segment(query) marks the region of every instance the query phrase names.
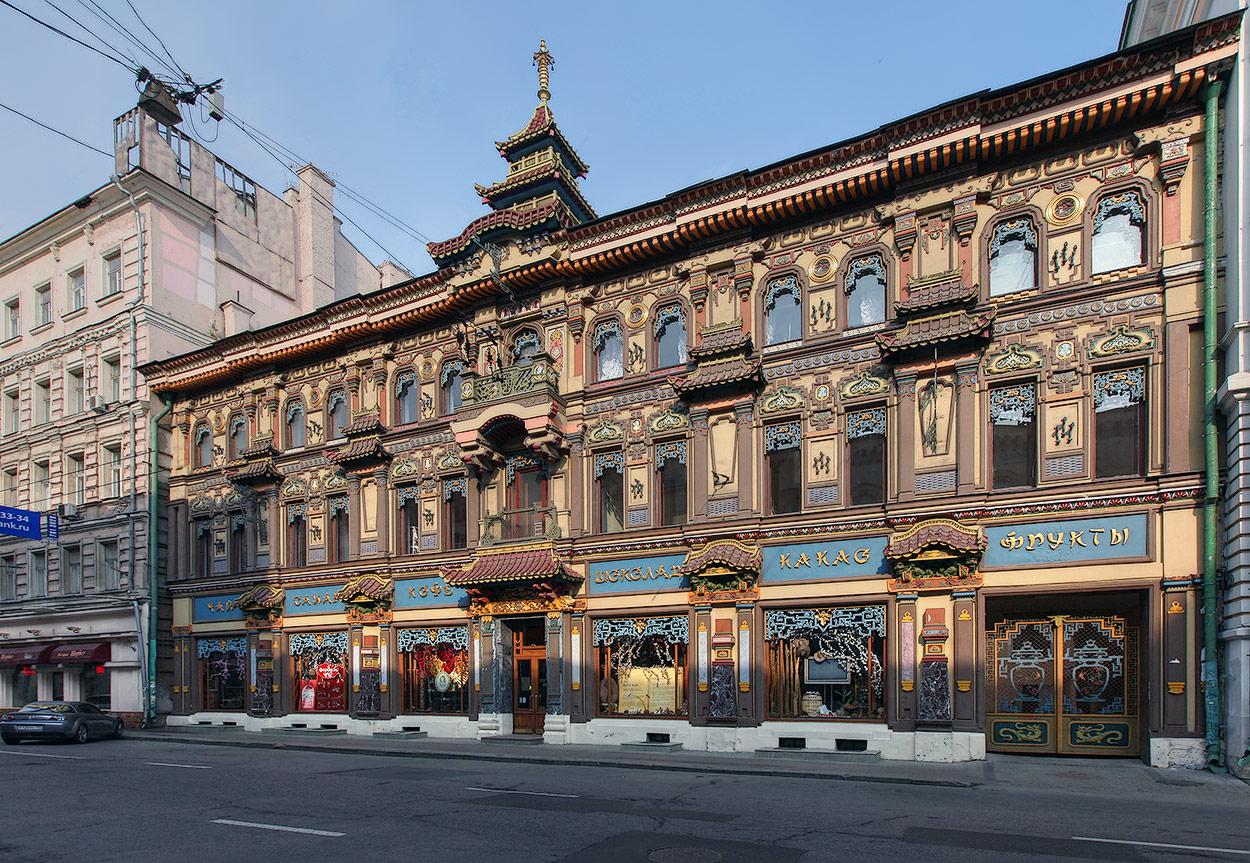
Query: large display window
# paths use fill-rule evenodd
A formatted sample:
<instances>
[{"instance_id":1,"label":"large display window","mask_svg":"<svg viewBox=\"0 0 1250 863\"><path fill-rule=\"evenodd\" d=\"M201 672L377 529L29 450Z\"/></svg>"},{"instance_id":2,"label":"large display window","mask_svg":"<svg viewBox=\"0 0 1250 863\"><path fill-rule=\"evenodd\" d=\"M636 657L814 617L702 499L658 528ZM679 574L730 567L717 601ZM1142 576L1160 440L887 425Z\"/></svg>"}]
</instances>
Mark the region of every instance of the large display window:
<instances>
[{"instance_id":1,"label":"large display window","mask_svg":"<svg viewBox=\"0 0 1250 863\"><path fill-rule=\"evenodd\" d=\"M200 672L201 710L244 710L246 706L247 677L246 672L247 641L244 635L224 638L203 638L198 641L197 650Z\"/></svg>"},{"instance_id":2,"label":"large display window","mask_svg":"<svg viewBox=\"0 0 1250 863\"><path fill-rule=\"evenodd\" d=\"M402 712L407 713L442 713L467 714L469 709L469 674L468 629L465 625L427 628L397 630L396 640L400 663L402 687Z\"/></svg>"},{"instance_id":3,"label":"large display window","mask_svg":"<svg viewBox=\"0 0 1250 863\"><path fill-rule=\"evenodd\" d=\"M296 633L289 636L289 651L291 656L294 699L293 710L303 712L325 712L342 713L347 711L347 672L348 634L344 632Z\"/></svg>"},{"instance_id":4,"label":"large display window","mask_svg":"<svg viewBox=\"0 0 1250 863\"><path fill-rule=\"evenodd\" d=\"M884 684L885 606L873 606L791 609L770 609L764 612L767 666L768 717L774 719L885 720Z\"/></svg>"},{"instance_id":5,"label":"large display window","mask_svg":"<svg viewBox=\"0 0 1250 863\"><path fill-rule=\"evenodd\" d=\"M689 627L688 618L684 616L604 619L594 621L593 629L597 658L597 714L603 716L684 717L688 715L687 687Z\"/></svg>"}]
</instances>

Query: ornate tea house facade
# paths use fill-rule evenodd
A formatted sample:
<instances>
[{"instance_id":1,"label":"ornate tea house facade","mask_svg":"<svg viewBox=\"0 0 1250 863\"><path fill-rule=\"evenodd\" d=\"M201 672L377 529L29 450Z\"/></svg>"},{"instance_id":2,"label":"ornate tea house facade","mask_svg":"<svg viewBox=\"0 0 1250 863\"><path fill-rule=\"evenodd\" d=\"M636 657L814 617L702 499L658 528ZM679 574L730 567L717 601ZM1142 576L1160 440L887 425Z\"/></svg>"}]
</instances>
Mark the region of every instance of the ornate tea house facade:
<instances>
[{"instance_id":1,"label":"ornate tea house facade","mask_svg":"<svg viewBox=\"0 0 1250 863\"><path fill-rule=\"evenodd\" d=\"M1199 600L1202 476L1201 332L1203 87L1237 50L1237 22L1221 19L1038 80L957 101L848 141L599 219L576 186L587 167L556 125L548 103L546 49L539 51L540 103L527 126L497 147L510 166L506 180L477 190L492 210L451 240L430 245L437 272L143 369L154 390L175 398L168 571L173 600L174 722L426 732L432 736L542 735L545 743L679 742L691 749L746 750L786 747L873 752L890 759L968 760L992 751L1137 755L1159 765L1203 763Z\"/></svg>"}]
</instances>

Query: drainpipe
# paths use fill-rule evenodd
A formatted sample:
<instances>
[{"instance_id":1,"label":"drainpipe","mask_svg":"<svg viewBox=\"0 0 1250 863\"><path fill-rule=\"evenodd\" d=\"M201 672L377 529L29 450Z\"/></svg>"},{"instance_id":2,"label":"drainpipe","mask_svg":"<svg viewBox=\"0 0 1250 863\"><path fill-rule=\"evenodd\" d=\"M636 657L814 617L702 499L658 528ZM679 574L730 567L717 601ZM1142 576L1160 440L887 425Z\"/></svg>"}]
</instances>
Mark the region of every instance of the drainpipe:
<instances>
[{"instance_id":1,"label":"drainpipe","mask_svg":"<svg viewBox=\"0 0 1250 863\"><path fill-rule=\"evenodd\" d=\"M1221 705L1218 669L1218 612L1216 555L1217 551L1217 505L1219 494L1219 460L1217 430L1217 406L1216 347L1217 343L1216 268L1216 239L1219 109L1222 81L1213 78L1204 89L1205 110L1204 219L1204 351L1203 356L1204 390L1205 495L1203 507L1204 559L1203 577L1205 742L1207 750L1207 765L1213 772L1224 772L1220 739Z\"/></svg>"},{"instance_id":2,"label":"drainpipe","mask_svg":"<svg viewBox=\"0 0 1250 863\"><path fill-rule=\"evenodd\" d=\"M148 488L148 574L150 594L149 649L149 659L147 671L147 701L145 712L149 722L154 722L157 715L157 670L156 665L159 587L157 575L159 550L158 543L159 455L159 422L172 412L172 399L157 395L164 408L159 413L152 415L149 427L149 448L150 458Z\"/></svg>"}]
</instances>

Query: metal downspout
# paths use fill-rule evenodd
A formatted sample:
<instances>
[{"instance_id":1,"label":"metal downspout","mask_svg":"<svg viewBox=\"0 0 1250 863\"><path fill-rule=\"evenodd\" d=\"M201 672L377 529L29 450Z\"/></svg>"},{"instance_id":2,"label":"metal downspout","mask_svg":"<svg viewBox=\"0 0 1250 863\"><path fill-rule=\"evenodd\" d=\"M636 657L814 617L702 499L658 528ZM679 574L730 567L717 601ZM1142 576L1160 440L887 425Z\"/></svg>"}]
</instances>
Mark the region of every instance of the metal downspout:
<instances>
[{"instance_id":1,"label":"metal downspout","mask_svg":"<svg viewBox=\"0 0 1250 863\"><path fill-rule=\"evenodd\" d=\"M1221 701L1218 671L1217 528L1217 505L1219 494L1219 462L1217 424L1217 384L1216 351L1217 342L1216 257L1219 102L1223 82L1213 78L1204 90L1205 108L1204 140L1205 148L1204 179L1204 349L1203 353L1204 395L1205 493L1203 508L1204 557L1203 582L1205 742L1207 750L1207 767L1216 772L1224 772L1220 739Z\"/></svg>"},{"instance_id":2,"label":"metal downspout","mask_svg":"<svg viewBox=\"0 0 1250 863\"><path fill-rule=\"evenodd\" d=\"M148 681L147 685L148 695L145 711L149 722L155 721L157 714L156 686L157 682L157 666L156 661L158 617L159 583L157 572L159 550L158 511L159 489L159 422L172 412L172 401L158 394L157 398L164 404L162 411L152 416L149 427L149 449L150 459L148 485L148 574L150 593L149 650L149 660L147 668Z\"/></svg>"}]
</instances>

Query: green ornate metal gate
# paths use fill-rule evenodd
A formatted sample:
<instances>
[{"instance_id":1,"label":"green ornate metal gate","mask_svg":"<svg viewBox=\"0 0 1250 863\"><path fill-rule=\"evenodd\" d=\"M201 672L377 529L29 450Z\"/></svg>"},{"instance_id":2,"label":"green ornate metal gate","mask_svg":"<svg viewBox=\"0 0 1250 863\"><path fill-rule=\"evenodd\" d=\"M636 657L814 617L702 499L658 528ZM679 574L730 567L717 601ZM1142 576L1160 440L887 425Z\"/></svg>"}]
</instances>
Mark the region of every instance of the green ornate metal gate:
<instances>
[{"instance_id":1,"label":"green ornate metal gate","mask_svg":"<svg viewBox=\"0 0 1250 863\"><path fill-rule=\"evenodd\" d=\"M1080 617L1060 615L1045 619L1005 620L987 634L987 747L992 751L1136 756L1139 751L1139 689L1138 632L1119 617Z\"/></svg>"}]
</instances>

